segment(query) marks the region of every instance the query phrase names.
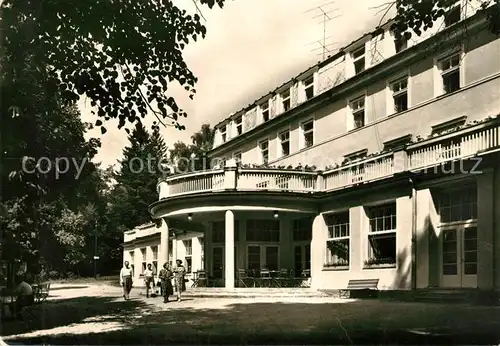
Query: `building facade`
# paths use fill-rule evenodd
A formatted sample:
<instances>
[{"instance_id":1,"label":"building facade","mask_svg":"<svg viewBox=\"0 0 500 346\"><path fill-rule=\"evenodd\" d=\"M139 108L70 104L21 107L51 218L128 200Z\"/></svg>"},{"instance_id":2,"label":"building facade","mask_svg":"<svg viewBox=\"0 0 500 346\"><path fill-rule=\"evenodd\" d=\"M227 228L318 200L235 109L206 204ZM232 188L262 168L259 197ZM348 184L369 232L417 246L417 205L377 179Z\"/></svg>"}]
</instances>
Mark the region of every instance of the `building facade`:
<instances>
[{"instance_id":1,"label":"building facade","mask_svg":"<svg viewBox=\"0 0 500 346\"><path fill-rule=\"evenodd\" d=\"M155 281L156 283L158 279L158 274L164 263L170 263L173 267L177 258L182 260L187 272L186 277L192 285L194 277L192 273L204 269L204 234L194 230L181 230L173 228L170 231L170 236L165 242L165 232L154 223L137 226L135 229L124 232L123 255L124 261L128 261L131 265L133 269L133 278L134 286L145 286L143 273L146 269L148 264L152 264ZM169 246L162 247L162 241Z\"/></svg>"},{"instance_id":2,"label":"building facade","mask_svg":"<svg viewBox=\"0 0 500 346\"><path fill-rule=\"evenodd\" d=\"M311 287L319 289L346 289L349 280L379 278L379 289L404 290L434 287L496 289L500 287L500 132L500 39L488 30L485 12L472 13L459 6L451 9L447 20L417 39L406 42L395 40L390 21L345 47L335 55L312 67L216 125L216 143L208 158L222 162L222 168L167 177L158 184L159 200L150 206L151 214L161 221L162 245L168 241L174 223L189 221L187 228L196 227L204 236L204 269L210 277L221 278L225 288L232 289L238 286L238 273L287 269L295 276L308 276Z\"/></svg>"}]
</instances>

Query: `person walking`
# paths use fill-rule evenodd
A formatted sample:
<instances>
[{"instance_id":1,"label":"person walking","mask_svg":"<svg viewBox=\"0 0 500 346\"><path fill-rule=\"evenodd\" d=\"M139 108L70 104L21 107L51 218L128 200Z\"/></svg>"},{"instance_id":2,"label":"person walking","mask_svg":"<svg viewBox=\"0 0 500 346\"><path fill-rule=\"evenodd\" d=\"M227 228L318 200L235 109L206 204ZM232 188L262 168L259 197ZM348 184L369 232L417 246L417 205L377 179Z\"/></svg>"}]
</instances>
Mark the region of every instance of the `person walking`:
<instances>
[{"instance_id":1,"label":"person walking","mask_svg":"<svg viewBox=\"0 0 500 346\"><path fill-rule=\"evenodd\" d=\"M177 294L177 301L181 302L181 292L186 289L185 288L185 283L184 279L186 271L184 265L183 267L182 262L179 258L176 261L176 266L174 269L174 278L175 286Z\"/></svg>"},{"instance_id":2,"label":"person walking","mask_svg":"<svg viewBox=\"0 0 500 346\"><path fill-rule=\"evenodd\" d=\"M161 281L161 292L164 299L163 302L168 304L169 300L169 296L174 294L173 293L173 288L172 283L171 281L174 276L174 274L171 267L168 263L165 263L159 273L159 278Z\"/></svg>"},{"instance_id":3,"label":"person walking","mask_svg":"<svg viewBox=\"0 0 500 346\"><path fill-rule=\"evenodd\" d=\"M154 275L152 269L152 265L151 263L147 265L147 269L145 270L143 274L144 275L146 290L146 298L149 298L149 293L151 289L154 289Z\"/></svg>"},{"instance_id":4,"label":"person walking","mask_svg":"<svg viewBox=\"0 0 500 346\"><path fill-rule=\"evenodd\" d=\"M121 269L120 274L120 283L123 287L123 296L125 300L130 300L129 295L132 288L133 282L132 278L133 276L133 271L131 267L130 266L128 261L124 261L124 267Z\"/></svg>"}]
</instances>

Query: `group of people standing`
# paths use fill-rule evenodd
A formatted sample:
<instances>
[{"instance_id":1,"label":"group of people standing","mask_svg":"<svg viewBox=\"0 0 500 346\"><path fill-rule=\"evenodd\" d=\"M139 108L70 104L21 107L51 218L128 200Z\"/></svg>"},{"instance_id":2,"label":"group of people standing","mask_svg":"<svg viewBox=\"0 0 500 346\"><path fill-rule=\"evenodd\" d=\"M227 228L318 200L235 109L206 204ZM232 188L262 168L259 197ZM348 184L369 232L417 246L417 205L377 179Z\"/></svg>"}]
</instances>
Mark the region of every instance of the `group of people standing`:
<instances>
[{"instance_id":1,"label":"group of people standing","mask_svg":"<svg viewBox=\"0 0 500 346\"><path fill-rule=\"evenodd\" d=\"M164 264L158 275L161 283L161 294L163 297L163 303L169 303L169 296L174 295L174 286L176 291L177 295L177 301L181 301L181 292L185 290L185 275L186 271L180 259L178 259L174 268L173 269L169 263ZM130 293L133 283L133 270L128 261L125 261L120 273L120 283L123 287L123 296L125 300L130 300ZM146 289L146 297L149 298L150 292L154 287L154 275L152 269L152 265L148 264L147 268L144 272L144 277ZM174 285L172 285L172 280L174 281Z\"/></svg>"}]
</instances>

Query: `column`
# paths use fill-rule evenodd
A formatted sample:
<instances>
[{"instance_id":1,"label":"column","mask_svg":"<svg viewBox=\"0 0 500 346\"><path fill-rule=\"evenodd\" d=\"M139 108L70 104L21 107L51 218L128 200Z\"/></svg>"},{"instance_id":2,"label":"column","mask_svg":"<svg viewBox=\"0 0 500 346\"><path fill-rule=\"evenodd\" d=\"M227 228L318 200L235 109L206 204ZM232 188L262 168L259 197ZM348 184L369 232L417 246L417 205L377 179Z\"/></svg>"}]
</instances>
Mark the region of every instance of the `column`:
<instances>
[{"instance_id":1,"label":"column","mask_svg":"<svg viewBox=\"0 0 500 346\"><path fill-rule=\"evenodd\" d=\"M160 235L160 251L158 261L158 268L162 268L164 263L167 263L169 259L168 247L169 237L169 230L168 225L165 219L162 219Z\"/></svg>"},{"instance_id":2,"label":"column","mask_svg":"<svg viewBox=\"0 0 500 346\"><path fill-rule=\"evenodd\" d=\"M319 214L314 217L312 228L311 255L311 288L318 289L323 286L322 270L325 258L326 241L328 234L328 230L323 214Z\"/></svg>"},{"instance_id":3,"label":"column","mask_svg":"<svg viewBox=\"0 0 500 346\"><path fill-rule=\"evenodd\" d=\"M192 240L192 272L195 272L201 269L201 245L200 241L203 241L203 238L200 239L199 237L193 237Z\"/></svg>"},{"instance_id":4,"label":"column","mask_svg":"<svg viewBox=\"0 0 500 346\"><path fill-rule=\"evenodd\" d=\"M134 263L130 264L134 266L133 273L133 280L136 286L138 283L140 286L139 279L139 275L142 274L142 254L140 250L140 248L135 248L134 251Z\"/></svg>"},{"instance_id":5,"label":"column","mask_svg":"<svg viewBox=\"0 0 500 346\"><path fill-rule=\"evenodd\" d=\"M477 218L478 222L477 229L477 287L481 289L490 289L494 288L493 275L494 268L493 263L494 259L493 250L493 238L494 228L493 221L495 217L494 210L494 172L491 170L484 170L482 174L477 177Z\"/></svg>"},{"instance_id":6,"label":"column","mask_svg":"<svg viewBox=\"0 0 500 346\"><path fill-rule=\"evenodd\" d=\"M493 241L494 261L493 265L494 271L494 277L493 281L495 290L500 287L500 200L499 202L500 194L500 164L494 169L494 188L491 192L493 195L493 205L494 219L493 221L495 226L493 233Z\"/></svg>"},{"instance_id":7,"label":"column","mask_svg":"<svg viewBox=\"0 0 500 346\"><path fill-rule=\"evenodd\" d=\"M397 265L396 274L393 283L392 282L393 289L400 289L404 290L411 289L412 269L412 229L413 207L413 202L409 196L404 196L396 199L396 223L397 227L396 242L396 259Z\"/></svg>"},{"instance_id":8,"label":"column","mask_svg":"<svg viewBox=\"0 0 500 346\"><path fill-rule=\"evenodd\" d=\"M235 281L234 279L235 275L234 260L234 214L231 210L227 210L225 214L225 289L234 289L235 285Z\"/></svg>"}]
</instances>

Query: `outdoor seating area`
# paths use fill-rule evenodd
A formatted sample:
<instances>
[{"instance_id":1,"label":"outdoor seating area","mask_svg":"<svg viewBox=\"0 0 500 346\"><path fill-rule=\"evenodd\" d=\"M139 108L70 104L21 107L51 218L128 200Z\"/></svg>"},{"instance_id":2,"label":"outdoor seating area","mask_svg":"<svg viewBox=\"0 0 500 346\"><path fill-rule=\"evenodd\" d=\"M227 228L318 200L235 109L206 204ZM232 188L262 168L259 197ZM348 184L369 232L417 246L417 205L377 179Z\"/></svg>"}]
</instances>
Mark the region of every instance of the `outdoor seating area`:
<instances>
[{"instance_id":1,"label":"outdoor seating area","mask_svg":"<svg viewBox=\"0 0 500 346\"><path fill-rule=\"evenodd\" d=\"M270 270L266 268L261 269L238 269L235 274L235 286L239 288L256 288L260 287L265 288L304 287L309 287L310 270L308 269L300 271L300 276L297 276L295 270L284 269L276 270ZM216 287L223 286L224 280L221 278L209 277L205 271L193 272L193 281L192 288L201 287Z\"/></svg>"},{"instance_id":2,"label":"outdoor seating area","mask_svg":"<svg viewBox=\"0 0 500 346\"><path fill-rule=\"evenodd\" d=\"M6 287L1 287L0 290L1 314L0 315L2 319L7 318L12 318L15 312L15 303L18 297L15 289L10 288ZM42 284L35 284L31 285L33 292L34 303L38 304L42 303L48 298L50 289L50 283L46 283ZM29 309L28 305L24 310Z\"/></svg>"}]
</instances>

